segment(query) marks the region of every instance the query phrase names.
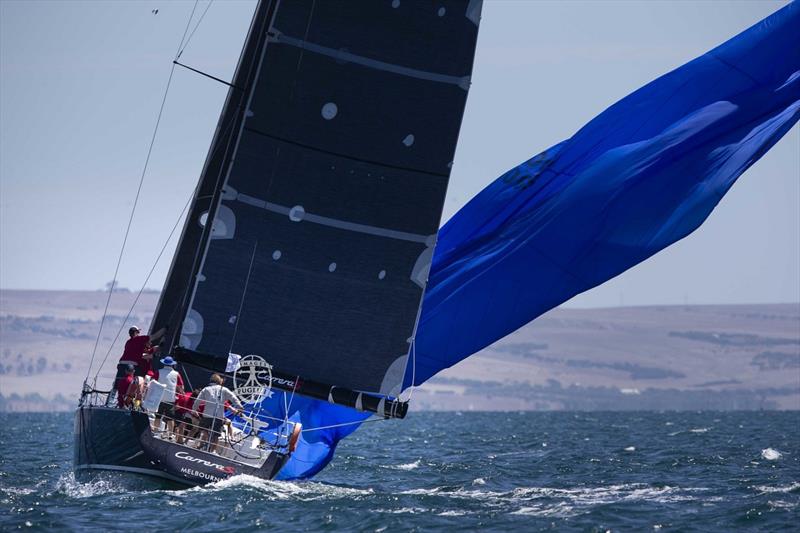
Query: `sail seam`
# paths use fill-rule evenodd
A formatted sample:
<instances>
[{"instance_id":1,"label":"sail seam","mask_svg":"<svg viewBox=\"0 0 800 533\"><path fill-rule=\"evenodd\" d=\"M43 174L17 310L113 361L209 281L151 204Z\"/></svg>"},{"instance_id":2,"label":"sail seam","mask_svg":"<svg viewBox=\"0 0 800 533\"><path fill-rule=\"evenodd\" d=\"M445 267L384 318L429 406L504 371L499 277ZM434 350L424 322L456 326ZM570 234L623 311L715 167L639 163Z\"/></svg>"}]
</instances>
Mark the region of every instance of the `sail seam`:
<instances>
[{"instance_id":1,"label":"sail seam","mask_svg":"<svg viewBox=\"0 0 800 533\"><path fill-rule=\"evenodd\" d=\"M311 214L306 212L303 216L302 221L306 221L322 225L344 230L401 240L426 244L431 238L431 236L411 233L374 226L341 220L324 216ZM291 208L262 200L252 196L242 193L237 193L236 200L245 204L279 214L289 216L291 211Z\"/></svg>"},{"instance_id":2,"label":"sail seam","mask_svg":"<svg viewBox=\"0 0 800 533\"><path fill-rule=\"evenodd\" d=\"M384 168L416 173L449 179L449 173L443 173L435 172L397 165L388 164L383 162L376 161L348 155L291 140L255 129L251 127L245 126L246 131L272 139L277 141L322 153L354 161L383 167Z\"/></svg>"},{"instance_id":3,"label":"sail seam","mask_svg":"<svg viewBox=\"0 0 800 533\"><path fill-rule=\"evenodd\" d=\"M470 86L470 76L456 76L430 72L403 66L361 56L339 49L335 49L296 38L288 36L273 28L268 35L268 40L275 43L288 45L332 58L338 61L352 63L374 69L423 80L455 85L467 92Z\"/></svg>"}]
</instances>

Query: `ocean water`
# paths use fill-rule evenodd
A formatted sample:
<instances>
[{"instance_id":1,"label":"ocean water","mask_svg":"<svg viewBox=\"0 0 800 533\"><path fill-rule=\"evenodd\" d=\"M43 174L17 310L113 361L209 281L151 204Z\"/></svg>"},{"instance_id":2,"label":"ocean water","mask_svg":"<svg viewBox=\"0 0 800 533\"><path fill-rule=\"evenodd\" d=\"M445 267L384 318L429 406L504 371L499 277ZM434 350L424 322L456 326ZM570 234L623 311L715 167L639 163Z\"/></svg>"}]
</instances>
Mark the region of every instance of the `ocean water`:
<instances>
[{"instance_id":1,"label":"ocean water","mask_svg":"<svg viewBox=\"0 0 800 533\"><path fill-rule=\"evenodd\" d=\"M301 530L396 531L468 530L497 531L577 530L582 531L727 531L731 530L800 531L800 412L583 413L464 413L411 413L406 421L384 421L368 424L342 443L332 464L312 482L270 482L242 475L204 487L177 490L161 481L108 472L88 481L76 481L71 469L72 445L71 414L0 414L0 530L23 529L85 530L90 529L233 531L259 529Z\"/></svg>"}]
</instances>

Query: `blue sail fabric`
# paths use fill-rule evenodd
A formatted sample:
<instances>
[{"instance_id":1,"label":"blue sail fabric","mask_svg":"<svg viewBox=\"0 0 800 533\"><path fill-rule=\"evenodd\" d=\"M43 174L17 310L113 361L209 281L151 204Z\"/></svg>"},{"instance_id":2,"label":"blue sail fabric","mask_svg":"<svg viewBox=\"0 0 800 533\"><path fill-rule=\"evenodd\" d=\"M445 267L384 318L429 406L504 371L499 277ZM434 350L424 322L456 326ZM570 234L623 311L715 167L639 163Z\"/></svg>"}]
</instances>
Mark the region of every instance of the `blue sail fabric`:
<instances>
[{"instance_id":1,"label":"blue sail fabric","mask_svg":"<svg viewBox=\"0 0 800 533\"><path fill-rule=\"evenodd\" d=\"M440 231L415 343L416 369L409 365L404 385L418 384L499 339L574 296L612 278L694 231L707 217L738 177L780 139L800 118L800 5L794 2L715 49L648 84L606 110L570 138L504 174L461 209ZM310 477L330 461L337 441L356 426L346 426L347 431L320 430L288 464L280 478ZM299 416L306 428L358 420L362 413L340 412L326 403L307 399Z\"/></svg>"},{"instance_id":2,"label":"blue sail fabric","mask_svg":"<svg viewBox=\"0 0 800 533\"><path fill-rule=\"evenodd\" d=\"M274 391L258 403L245 405L245 411L248 418L256 418L268 425L260 429L259 435L264 441L281 446L287 446L287 437L291 432L292 426L286 427L283 421L288 419L291 423L301 423L306 431L302 432L296 449L285 466L280 471L276 479L285 480L310 478L324 468L332 459L337 443L357 429L360 422L368 418L368 414L334 404L297 395ZM234 417L234 423L239 429L249 432L249 420Z\"/></svg>"},{"instance_id":3,"label":"blue sail fabric","mask_svg":"<svg viewBox=\"0 0 800 533\"><path fill-rule=\"evenodd\" d=\"M504 174L467 204L440 231L416 341L416 385L430 377L510 333L568 299L619 274L694 231L702 223L739 176L758 159L797 122L800 103L800 5L794 2L708 53L646 85L606 110L569 139ZM412 383L410 368L405 383Z\"/></svg>"}]
</instances>

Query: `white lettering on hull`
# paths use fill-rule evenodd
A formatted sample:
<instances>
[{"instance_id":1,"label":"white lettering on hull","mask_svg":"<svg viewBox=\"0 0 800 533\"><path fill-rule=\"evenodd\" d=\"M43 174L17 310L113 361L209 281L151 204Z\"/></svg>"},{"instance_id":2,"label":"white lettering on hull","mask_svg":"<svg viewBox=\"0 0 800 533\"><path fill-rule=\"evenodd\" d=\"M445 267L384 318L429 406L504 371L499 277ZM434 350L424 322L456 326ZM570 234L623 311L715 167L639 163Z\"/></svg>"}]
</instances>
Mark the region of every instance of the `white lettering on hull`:
<instances>
[{"instance_id":1,"label":"white lettering on hull","mask_svg":"<svg viewBox=\"0 0 800 533\"><path fill-rule=\"evenodd\" d=\"M211 481L218 481L222 479L222 478L213 475L205 472L198 471L185 467L180 470L183 474L197 478L199 478Z\"/></svg>"},{"instance_id":2,"label":"white lettering on hull","mask_svg":"<svg viewBox=\"0 0 800 533\"><path fill-rule=\"evenodd\" d=\"M201 458L195 457L184 451L180 451L173 454L176 458L190 462L201 464L207 467L214 468L223 472L230 474L234 471L233 467L221 465L221 464L211 462Z\"/></svg>"}]
</instances>

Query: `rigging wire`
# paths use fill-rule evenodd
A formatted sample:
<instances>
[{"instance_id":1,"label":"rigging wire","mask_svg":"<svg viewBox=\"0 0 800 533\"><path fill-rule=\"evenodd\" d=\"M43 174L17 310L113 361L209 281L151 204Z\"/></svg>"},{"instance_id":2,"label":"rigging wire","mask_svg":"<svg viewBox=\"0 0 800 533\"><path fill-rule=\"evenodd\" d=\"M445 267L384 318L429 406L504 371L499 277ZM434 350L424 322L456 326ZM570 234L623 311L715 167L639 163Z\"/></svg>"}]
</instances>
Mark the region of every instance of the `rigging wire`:
<instances>
[{"instance_id":1,"label":"rigging wire","mask_svg":"<svg viewBox=\"0 0 800 533\"><path fill-rule=\"evenodd\" d=\"M176 223L167 239L152 268L148 276L139 292L140 296L143 291L145 286L153 272L157 263L160 259L168 243L175 231L183 216L183 214L191 204L192 200L198 193L201 184L198 182L177 220ZM139 297L138 296L130 307L125 319L122 323L112 344L109 348L104 360L101 364L101 368L112 350L114 345L124 329L125 324L132 313L134 308L138 301ZM229 127L225 130L226 132L230 130L230 124ZM190 388L193 388L190 383L189 382ZM188 375L184 376L189 380L188 379ZM99 368L98 373L99 375L100 369Z\"/></svg>"},{"instance_id":2,"label":"rigging wire","mask_svg":"<svg viewBox=\"0 0 800 533\"><path fill-rule=\"evenodd\" d=\"M308 432L334 428L366 423L373 422L377 422L391 420L386 418L375 417L360 421L354 421L336 424L305 429L306 428L301 429L302 433Z\"/></svg>"},{"instance_id":3,"label":"rigging wire","mask_svg":"<svg viewBox=\"0 0 800 533\"><path fill-rule=\"evenodd\" d=\"M130 216L127 225L122 245L109 291L103 314L87 372L86 378L88 379L96 353L113 291L116 285L119 269L130 232L136 209L140 195L144 179L151 155L164 107L175 69L175 65L172 65L168 81L162 100L155 127L148 150L144 166L138 186Z\"/></svg>"},{"instance_id":4,"label":"rigging wire","mask_svg":"<svg viewBox=\"0 0 800 533\"><path fill-rule=\"evenodd\" d=\"M183 42L189 43L186 39L187 34L197 8L199 0L195 0L194 4L182 36L178 48L176 52L176 60L182 52L185 47Z\"/></svg>"},{"instance_id":5,"label":"rigging wire","mask_svg":"<svg viewBox=\"0 0 800 533\"><path fill-rule=\"evenodd\" d=\"M191 33L186 40L179 48L179 52L177 54L176 59L179 59L187 47L193 36L202 22L206 14L211 6L214 2L214 0L210 0L204 11L198 20L198 21ZM197 5L197 0L195 3L195 8Z\"/></svg>"},{"instance_id":6,"label":"rigging wire","mask_svg":"<svg viewBox=\"0 0 800 533\"><path fill-rule=\"evenodd\" d=\"M92 353L85 380L88 380L94 361L113 292L117 282L117 278L124 253L145 177L167 98L175 70L174 62L171 66L170 72L161 102L155 125L139 181L136 194L129 218L109 291ZM199 0L196 0L177 50L180 51L187 34Z\"/></svg>"},{"instance_id":7,"label":"rigging wire","mask_svg":"<svg viewBox=\"0 0 800 533\"><path fill-rule=\"evenodd\" d=\"M238 327L241 321L243 307L252 271L257 250L258 240L254 244L249 267L238 310L238 312L235 318L235 325L228 352L231 353L233 349L237 332L238 332Z\"/></svg>"},{"instance_id":8,"label":"rigging wire","mask_svg":"<svg viewBox=\"0 0 800 533\"><path fill-rule=\"evenodd\" d=\"M194 195L192 194L181 212L152 266L147 276L128 311L127 315L121 323L116 335L98 368L95 378L95 381L98 376L121 334L136 305L156 267L173 236L189 206Z\"/></svg>"}]
</instances>

